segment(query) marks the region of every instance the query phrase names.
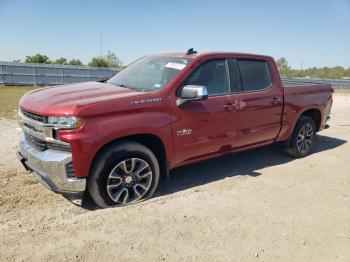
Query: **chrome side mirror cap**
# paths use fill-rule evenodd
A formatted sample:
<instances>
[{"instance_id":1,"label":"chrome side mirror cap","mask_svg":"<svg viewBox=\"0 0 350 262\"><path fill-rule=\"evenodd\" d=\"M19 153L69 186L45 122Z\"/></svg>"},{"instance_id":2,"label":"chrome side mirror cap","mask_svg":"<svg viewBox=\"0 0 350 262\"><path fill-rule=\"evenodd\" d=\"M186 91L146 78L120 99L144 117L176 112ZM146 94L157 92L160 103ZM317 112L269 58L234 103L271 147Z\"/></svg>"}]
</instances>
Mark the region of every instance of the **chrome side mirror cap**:
<instances>
[{"instance_id":1,"label":"chrome side mirror cap","mask_svg":"<svg viewBox=\"0 0 350 262\"><path fill-rule=\"evenodd\" d=\"M208 92L206 87L205 86L191 85L187 85L182 88L180 99L179 97L177 100L177 106L181 106L183 104L187 102L194 101L204 100L208 98Z\"/></svg>"}]
</instances>

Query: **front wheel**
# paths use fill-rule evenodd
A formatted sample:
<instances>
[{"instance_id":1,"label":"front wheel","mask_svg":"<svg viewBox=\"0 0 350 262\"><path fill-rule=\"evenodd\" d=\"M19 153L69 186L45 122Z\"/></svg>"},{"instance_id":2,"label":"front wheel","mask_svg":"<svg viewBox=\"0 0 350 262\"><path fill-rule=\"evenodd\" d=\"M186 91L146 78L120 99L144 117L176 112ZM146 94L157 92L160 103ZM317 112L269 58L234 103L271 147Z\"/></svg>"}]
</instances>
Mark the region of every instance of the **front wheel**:
<instances>
[{"instance_id":1,"label":"front wheel","mask_svg":"<svg viewBox=\"0 0 350 262\"><path fill-rule=\"evenodd\" d=\"M302 116L298 121L292 135L291 140L289 146L285 149L286 153L294 157L298 158L303 157L309 154L312 148L314 141L316 132L316 128L315 121L311 118L307 116Z\"/></svg>"},{"instance_id":2,"label":"front wheel","mask_svg":"<svg viewBox=\"0 0 350 262\"><path fill-rule=\"evenodd\" d=\"M155 191L157 187L159 179L159 164L157 158L150 149L138 143L130 141L123 141L107 147L100 153L95 161L90 175L88 181L88 189L92 198L98 206L103 207L130 205L151 197Z\"/></svg>"}]
</instances>

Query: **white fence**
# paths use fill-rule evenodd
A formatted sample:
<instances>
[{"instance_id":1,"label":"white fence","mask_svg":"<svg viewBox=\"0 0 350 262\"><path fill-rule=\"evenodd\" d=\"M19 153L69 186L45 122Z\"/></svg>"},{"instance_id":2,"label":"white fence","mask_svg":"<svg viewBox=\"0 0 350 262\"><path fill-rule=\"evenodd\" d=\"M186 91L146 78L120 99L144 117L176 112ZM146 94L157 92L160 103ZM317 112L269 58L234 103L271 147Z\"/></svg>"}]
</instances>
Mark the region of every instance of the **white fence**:
<instances>
[{"instance_id":1,"label":"white fence","mask_svg":"<svg viewBox=\"0 0 350 262\"><path fill-rule=\"evenodd\" d=\"M0 62L0 85L33 85L37 86L50 85L66 84L91 81L98 81L109 77L118 70L109 68L63 65L51 64L32 64L9 62Z\"/></svg>"}]
</instances>

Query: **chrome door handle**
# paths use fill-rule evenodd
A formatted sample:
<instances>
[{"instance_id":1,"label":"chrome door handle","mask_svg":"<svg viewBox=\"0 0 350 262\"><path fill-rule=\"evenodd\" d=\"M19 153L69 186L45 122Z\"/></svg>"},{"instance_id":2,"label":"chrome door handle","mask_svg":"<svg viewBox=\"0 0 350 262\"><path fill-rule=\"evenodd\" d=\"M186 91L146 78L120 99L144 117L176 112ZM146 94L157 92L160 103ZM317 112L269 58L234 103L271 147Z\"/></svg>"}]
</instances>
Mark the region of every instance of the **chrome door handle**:
<instances>
[{"instance_id":1,"label":"chrome door handle","mask_svg":"<svg viewBox=\"0 0 350 262\"><path fill-rule=\"evenodd\" d=\"M233 108L233 104L232 103L229 103L225 104L222 108L225 110L232 110Z\"/></svg>"},{"instance_id":2,"label":"chrome door handle","mask_svg":"<svg viewBox=\"0 0 350 262\"><path fill-rule=\"evenodd\" d=\"M237 101L235 101L232 106L234 107L232 108L236 110L240 109L240 103Z\"/></svg>"},{"instance_id":3,"label":"chrome door handle","mask_svg":"<svg viewBox=\"0 0 350 262\"><path fill-rule=\"evenodd\" d=\"M276 97L273 97L270 101L270 103L276 105L280 103L280 99Z\"/></svg>"}]
</instances>

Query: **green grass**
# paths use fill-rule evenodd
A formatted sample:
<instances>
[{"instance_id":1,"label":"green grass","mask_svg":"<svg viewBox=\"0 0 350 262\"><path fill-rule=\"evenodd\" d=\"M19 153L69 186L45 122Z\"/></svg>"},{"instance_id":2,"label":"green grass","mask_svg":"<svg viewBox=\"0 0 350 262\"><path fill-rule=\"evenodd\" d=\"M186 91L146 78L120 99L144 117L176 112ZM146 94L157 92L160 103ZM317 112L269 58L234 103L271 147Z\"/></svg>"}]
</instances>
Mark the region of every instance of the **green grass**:
<instances>
[{"instance_id":1,"label":"green grass","mask_svg":"<svg viewBox=\"0 0 350 262\"><path fill-rule=\"evenodd\" d=\"M0 120L1 118L12 119L16 119L17 115L18 105L20 98L27 92L35 88L36 87L30 87L26 86L22 87L12 86L10 87L0 87Z\"/></svg>"}]
</instances>

